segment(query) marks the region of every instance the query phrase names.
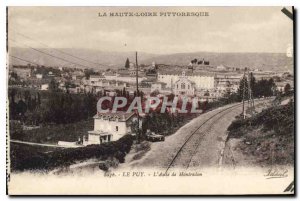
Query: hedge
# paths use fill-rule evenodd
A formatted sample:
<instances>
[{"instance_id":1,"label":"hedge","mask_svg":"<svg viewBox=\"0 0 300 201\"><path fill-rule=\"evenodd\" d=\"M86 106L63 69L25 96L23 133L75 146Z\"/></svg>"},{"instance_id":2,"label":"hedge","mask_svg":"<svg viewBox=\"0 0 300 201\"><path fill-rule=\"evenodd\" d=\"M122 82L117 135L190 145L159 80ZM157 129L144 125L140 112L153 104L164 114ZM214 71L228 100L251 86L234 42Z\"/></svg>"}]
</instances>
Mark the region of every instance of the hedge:
<instances>
[{"instance_id":1,"label":"hedge","mask_svg":"<svg viewBox=\"0 0 300 201\"><path fill-rule=\"evenodd\" d=\"M124 162L124 158L130 150L133 143L133 136L129 135L125 135L117 141L106 143L99 145L89 145L85 147L73 148L61 149L55 150L52 152L45 153L37 152L28 153L26 157L22 158L18 157L18 150L14 150L14 157L11 157L11 165L12 170L20 171L29 170L38 170L47 171L52 170L59 167L66 167L79 161L82 161L94 158L101 160L105 160L112 157L116 158L120 163ZM20 153L19 154L24 156L24 154Z\"/></svg>"}]
</instances>

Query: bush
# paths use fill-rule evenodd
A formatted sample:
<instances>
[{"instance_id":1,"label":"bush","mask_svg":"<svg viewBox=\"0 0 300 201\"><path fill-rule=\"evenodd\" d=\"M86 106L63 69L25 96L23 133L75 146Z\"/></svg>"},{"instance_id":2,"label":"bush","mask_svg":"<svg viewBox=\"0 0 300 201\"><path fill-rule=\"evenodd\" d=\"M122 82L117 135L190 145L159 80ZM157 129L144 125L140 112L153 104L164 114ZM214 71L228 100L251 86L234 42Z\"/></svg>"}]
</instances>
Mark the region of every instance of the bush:
<instances>
[{"instance_id":1,"label":"bush","mask_svg":"<svg viewBox=\"0 0 300 201\"><path fill-rule=\"evenodd\" d=\"M291 102L290 103L286 105L282 105L274 107L269 108L264 110L258 114L248 119L238 119L232 122L232 123L228 128L229 133L230 131L230 137L239 137L239 136L243 135L243 130L245 130L250 127L255 128L262 127L262 130L265 132L272 130L274 130L277 135L292 135L293 137L294 131L294 104L295 103Z\"/></svg>"},{"instance_id":2,"label":"bush","mask_svg":"<svg viewBox=\"0 0 300 201\"><path fill-rule=\"evenodd\" d=\"M228 127L228 131L231 131L237 129L241 127L245 124L245 121L241 119L239 119L232 122L232 124Z\"/></svg>"},{"instance_id":3,"label":"bush","mask_svg":"<svg viewBox=\"0 0 300 201\"><path fill-rule=\"evenodd\" d=\"M37 151L33 152L26 157L22 158L18 157L18 154L22 155L22 150L12 150L13 156L11 156L13 170L22 170L20 171L29 170L42 170L47 171L52 170L58 167L66 167L79 161L83 161L88 159L95 158L101 160L106 160L109 158L116 158L122 164L125 160L125 156L130 150L133 143L133 137L130 135L125 135L117 141L103 144L99 145L90 145L85 147L56 150L52 152L42 153Z\"/></svg>"}]
</instances>

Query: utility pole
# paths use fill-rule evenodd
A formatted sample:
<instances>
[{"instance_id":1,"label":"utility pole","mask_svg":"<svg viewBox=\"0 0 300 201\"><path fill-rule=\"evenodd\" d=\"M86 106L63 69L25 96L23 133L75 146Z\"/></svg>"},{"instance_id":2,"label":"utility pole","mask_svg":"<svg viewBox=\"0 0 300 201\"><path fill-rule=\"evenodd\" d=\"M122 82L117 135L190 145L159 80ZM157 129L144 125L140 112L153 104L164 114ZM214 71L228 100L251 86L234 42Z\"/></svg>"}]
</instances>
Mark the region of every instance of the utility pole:
<instances>
[{"instance_id":1,"label":"utility pole","mask_svg":"<svg viewBox=\"0 0 300 201\"><path fill-rule=\"evenodd\" d=\"M246 117L245 102L246 96L247 94L247 99L248 105L247 110L252 114L254 114L255 110L254 101L252 91L251 80L251 75L246 67L244 71L243 82L243 112L242 110L243 119L247 118ZM247 89L247 93L246 95L246 91ZM247 85L246 83L247 81Z\"/></svg>"},{"instance_id":2,"label":"utility pole","mask_svg":"<svg viewBox=\"0 0 300 201\"><path fill-rule=\"evenodd\" d=\"M255 109L253 95L252 90L253 92L252 87L254 86L251 86L251 82L252 78L251 73L248 72L248 91L250 104L249 106L253 113Z\"/></svg>"},{"instance_id":3,"label":"utility pole","mask_svg":"<svg viewBox=\"0 0 300 201\"><path fill-rule=\"evenodd\" d=\"M246 86L245 81L246 83L246 77L245 75L246 71L246 67L244 71L243 82L243 95L242 99L243 105L242 103L243 107L242 105L242 111L243 119L245 119L245 115L246 117L245 112L245 94Z\"/></svg>"},{"instance_id":4,"label":"utility pole","mask_svg":"<svg viewBox=\"0 0 300 201\"><path fill-rule=\"evenodd\" d=\"M138 54L136 51L136 96L139 97L138 81L138 63L137 54ZM137 131L137 143L140 143L140 139L139 132L140 134L139 129L139 124L140 126L139 121L140 123L139 116L139 110L138 108L137 113L138 128Z\"/></svg>"}]
</instances>

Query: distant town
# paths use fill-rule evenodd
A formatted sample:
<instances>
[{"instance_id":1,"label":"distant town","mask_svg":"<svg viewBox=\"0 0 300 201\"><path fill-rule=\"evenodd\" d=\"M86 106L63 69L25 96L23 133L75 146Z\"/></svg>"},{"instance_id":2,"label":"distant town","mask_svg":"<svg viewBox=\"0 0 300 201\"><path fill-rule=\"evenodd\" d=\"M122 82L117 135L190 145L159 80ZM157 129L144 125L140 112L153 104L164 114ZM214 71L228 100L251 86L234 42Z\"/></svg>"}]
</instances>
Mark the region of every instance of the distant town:
<instances>
[{"instance_id":1,"label":"distant town","mask_svg":"<svg viewBox=\"0 0 300 201\"><path fill-rule=\"evenodd\" d=\"M177 96L185 95L190 96L196 96L203 100L213 101L231 93L236 93L238 89L240 81L244 74L244 68L231 67L222 65L218 66L212 66L204 59L195 59L185 66L177 66L161 64L156 64L155 61L150 65L141 64L137 72L135 64L128 60L125 66L115 70L109 69L103 70L61 67L40 66L31 64L25 65L13 65L9 72L9 87L19 87L44 91L56 89L62 92L75 94L86 93L90 92L95 94L100 93L112 96L116 95L117 91L125 88L132 96L136 90L136 72L138 75L139 88L146 96L155 91L159 94L166 95L172 93ZM276 90L283 91L285 86L288 84L293 88L293 81L291 72L287 71L273 72L275 71L262 71L258 69L251 69L249 68L256 80L268 80L272 78L276 86Z\"/></svg>"}]
</instances>

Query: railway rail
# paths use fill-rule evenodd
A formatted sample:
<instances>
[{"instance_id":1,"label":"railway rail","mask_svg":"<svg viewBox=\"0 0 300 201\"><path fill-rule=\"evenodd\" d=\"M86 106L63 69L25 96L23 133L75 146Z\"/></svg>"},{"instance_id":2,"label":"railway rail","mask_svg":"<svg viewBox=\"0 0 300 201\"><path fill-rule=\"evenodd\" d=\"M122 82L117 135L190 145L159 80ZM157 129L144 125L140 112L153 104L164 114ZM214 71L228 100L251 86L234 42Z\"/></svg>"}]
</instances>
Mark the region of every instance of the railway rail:
<instances>
[{"instance_id":1,"label":"railway rail","mask_svg":"<svg viewBox=\"0 0 300 201\"><path fill-rule=\"evenodd\" d=\"M232 111L236 108L241 106L242 104L243 103L239 103L232 106L226 108L220 111L213 115L202 123L189 135L181 146L176 153L169 164L166 169L166 173L173 167L174 167L177 160L179 160L179 157L184 151L188 144L192 143L194 149L190 155L186 163L185 164L185 169L189 168L193 159L195 154L196 154L197 150L201 143L201 138L202 138L209 133L212 128L215 124L216 120L217 121L227 114L228 114L228 111ZM261 100L256 100L257 102L256 103L267 100L268 99L265 99ZM204 130L199 132L199 130L206 126L207 126Z\"/></svg>"}]
</instances>

